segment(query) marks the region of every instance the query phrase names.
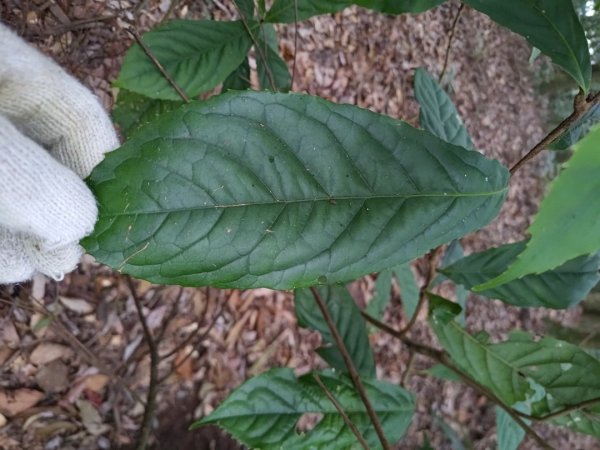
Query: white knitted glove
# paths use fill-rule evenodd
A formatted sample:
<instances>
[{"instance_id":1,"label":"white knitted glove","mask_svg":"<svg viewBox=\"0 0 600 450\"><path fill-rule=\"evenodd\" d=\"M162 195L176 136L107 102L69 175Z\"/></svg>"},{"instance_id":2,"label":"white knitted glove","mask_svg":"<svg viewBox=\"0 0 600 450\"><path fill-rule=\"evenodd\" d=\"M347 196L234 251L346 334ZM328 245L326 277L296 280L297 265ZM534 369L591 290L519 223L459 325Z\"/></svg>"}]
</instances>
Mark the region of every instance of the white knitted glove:
<instances>
[{"instance_id":1,"label":"white knitted glove","mask_svg":"<svg viewBox=\"0 0 600 450\"><path fill-rule=\"evenodd\" d=\"M103 158L104 153L118 147L118 141L112 124L99 102L86 88L47 57L29 45L0 23L0 283L13 283L27 280L37 271L58 279L75 268L82 254L78 241L92 231L97 217L97 208L94 197L82 180Z\"/></svg>"}]
</instances>

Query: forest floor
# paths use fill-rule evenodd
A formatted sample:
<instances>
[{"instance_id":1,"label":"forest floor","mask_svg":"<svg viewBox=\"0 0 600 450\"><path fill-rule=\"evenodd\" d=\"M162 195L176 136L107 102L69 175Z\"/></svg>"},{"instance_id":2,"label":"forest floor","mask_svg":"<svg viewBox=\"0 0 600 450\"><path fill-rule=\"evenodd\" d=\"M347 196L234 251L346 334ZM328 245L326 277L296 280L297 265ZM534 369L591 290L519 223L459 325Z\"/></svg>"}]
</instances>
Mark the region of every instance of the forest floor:
<instances>
[{"instance_id":1,"label":"forest floor","mask_svg":"<svg viewBox=\"0 0 600 450\"><path fill-rule=\"evenodd\" d=\"M0 302L0 449L89 449L132 448L142 420L151 364L132 293L125 277L86 258L79 269L58 283L38 275L32 283L1 288ZM320 336L297 327L290 293L259 289L246 291L160 287L141 281L135 288L162 358L157 368L161 377L152 440L155 449L225 449L238 447L215 430L186 431L191 421L212 411L231 391L249 377L275 366L289 366L302 373L324 365L315 352ZM282 54L294 69L294 89L339 102L348 102L415 123L418 111L412 88L415 68L424 67L437 76L441 70L458 1L451 1L422 15L390 17L356 8L279 28ZM534 75L549 65L542 57L533 67L528 62L531 49L523 39L493 24L487 17L466 7L457 24L445 80L477 148L509 166L545 135L544 113L547 101L535 94ZM1 1L0 18L92 89L110 111L116 92L111 87L132 37L125 29L131 25L141 32L168 18L185 17L231 20L237 15L231 1L107 0ZM418 396L418 409L411 426L398 448L417 449L429 438L434 449L452 448L441 423L445 422L474 449L495 449L494 407L485 398L464 386L422 375L432 362L417 356L407 377L408 350L387 336L375 332L372 336L380 378L404 385ZM547 158L540 157L512 178L508 199L497 219L483 230L461 240L467 253L522 238L546 186L551 170ZM494 338L503 338L513 327L541 334L545 316L575 324L579 311L559 312L542 309L521 310L471 295L467 309L467 326L471 331L484 330ZM590 438L543 425L534 428L557 449L600 449ZM401 311L401 287L395 286L384 321L399 329L407 321ZM366 277L350 287L361 307L373 296L373 277ZM421 319L411 334L415 340L433 340ZM413 268L417 278L423 280L423 265L417 261ZM537 448L528 438L521 449Z\"/></svg>"}]
</instances>

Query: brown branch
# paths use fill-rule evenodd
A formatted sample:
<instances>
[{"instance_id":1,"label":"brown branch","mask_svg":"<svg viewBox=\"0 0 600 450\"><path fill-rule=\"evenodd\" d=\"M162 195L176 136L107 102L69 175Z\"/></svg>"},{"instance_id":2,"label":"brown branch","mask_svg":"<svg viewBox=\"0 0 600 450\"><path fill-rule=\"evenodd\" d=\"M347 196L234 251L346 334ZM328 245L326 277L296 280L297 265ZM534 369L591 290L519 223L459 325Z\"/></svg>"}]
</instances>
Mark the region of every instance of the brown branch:
<instances>
[{"instance_id":1,"label":"brown branch","mask_svg":"<svg viewBox=\"0 0 600 450\"><path fill-rule=\"evenodd\" d=\"M540 153L550 144L558 138L594 106L600 101L600 92L589 96L585 99L585 94L581 90L574 99L573 106L573 113L565 119L551 131L538 143L530 150L515 164L510 168L511 176L524 165Z\"/></svg>"},{"instance_id":2,"label":"brown branch","mask_svg":"<svg viewBox=\"0 0 600 450\"><path fill-rule=\"evenodd\" d=\"M473 379L466 373L454 365L447 354L444 352L408 339L400 332L370 316L363 312L361 312L364 318L370 323L381 330L401 341L411 350L431 358L435 360L449 369L459 376L463 382L495 403L509 414L514 421L543 448L549 450L555 450L529 426L517 412L507 405L485 386ZM535 418L531 417L534 420L540 420Z\"/></svg>"},{"instance_id":3,"label":"brown branch","mask_svg":"<svg viewBox=\"0 0 600 450\"><path fill-rule=\"evenodd\" d=\"M141 301L137 293L135 285L132 278L127 275L126 279L134 301L135 305L142 327L143 332L149 348L150 360L150 378L143 418L136 444L136 450L145 450L147 446L149 437L152 430L152 422L156 405L156 397L159 385L158 380L158 365L160 361L157 346L146 321L142 308Z\"/></svg>"},{"instance_id":4,"label":"brown branch","mask_svg":"<svg viewBox=\"0 0 600 450\"><path fill-rule=\"evenodd\" d=\"M391 448L385 437L381 424L366 393L364 386L356 369L340 334L319 292L315 287L310 287L311 291L316 301L317 305L331 332L334 340L340 352L355 387L364 405L384 450L388 450Z\"/></svg>"},{"instance_id":5,"label":"brown branch","mask_svg":"<svg viewBox=\"0 0 600 450\"><path fill-rule=\"evenodd\" d=\"M446 49L443 66L438 78L438 83L441 83L446 71L449 59L449 56L453 39L455 34L455 30L460 17L465 5L464 3L461 3L452 24L449 37L448 43Z\"/></svg>"},{"instance_id":6,"label":"brown branch","mask_svg":"<svg viewBox=\"0 0 600 450\"><path fill-rule=\"evenodd\" d=\"M152 51L143 41L140 36L134 28L126 28L126 31L130 33L134 38L143 51L146 55L160 72L163 77L164 77L177 93L182 100L186 103L190 102L189 98L183 90L177 83L160 62L156 57Z\"/></svg>"},{"instance_id":7,"label":"brown branch","mask_svg":"<svg viewBox=\"0 0 600 450\"><path fill-rule=\"evenodd\" d=\"M342 406L333 395L327 388L318 375L313 373L313 377L317 383L334 406L348 427L355 436L360 444L365 450L369 450L368 444L355 425L348 416L344 410Z\"/></svg>"}]
</instances>

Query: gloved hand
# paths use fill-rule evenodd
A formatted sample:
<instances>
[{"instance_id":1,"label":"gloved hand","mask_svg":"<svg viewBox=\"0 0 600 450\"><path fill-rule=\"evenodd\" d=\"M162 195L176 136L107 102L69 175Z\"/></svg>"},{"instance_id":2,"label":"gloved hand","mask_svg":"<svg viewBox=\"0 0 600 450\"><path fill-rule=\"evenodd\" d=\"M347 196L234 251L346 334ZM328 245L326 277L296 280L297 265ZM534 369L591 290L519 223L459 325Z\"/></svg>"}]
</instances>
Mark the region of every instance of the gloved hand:
<instances>
[{"instance_id":1,"label":"gloved hand","mask_svg":"<svg viewBox=\"0 0 600 450\"><path fill-rule=\"evenodd\" d=\"M13 283L27 280L37 271L58 279L75 268L83 252L77 242L92 231L97 218L97 207L94 197L82 181L103 158L104 153L118 147L118 140L110 120L97 99L86 88L47 57L29 45L0 23L0 283Z\"/></svg>"}]
</instances>

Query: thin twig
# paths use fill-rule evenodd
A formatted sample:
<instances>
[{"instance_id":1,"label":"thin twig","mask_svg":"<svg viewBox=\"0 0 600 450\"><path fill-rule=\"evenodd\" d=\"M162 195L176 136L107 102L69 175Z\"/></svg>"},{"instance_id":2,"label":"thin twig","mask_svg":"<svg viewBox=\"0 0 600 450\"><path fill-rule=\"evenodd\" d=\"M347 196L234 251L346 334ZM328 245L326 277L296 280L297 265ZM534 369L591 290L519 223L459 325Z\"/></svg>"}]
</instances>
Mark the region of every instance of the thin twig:
<instances>
[{"instance_id":1,"label":"thin twig","mask_svg":"<svg viewBox=\"0 0 600 450\"><path fill-rule=\"evenodd\" d=\"M363 312L360 312L367 321L381 330L400 340L412 351L422 354L435 360L449 369L461 378L461 380L478 392L486 397L507 412L515 422L543 448L549 450L555 450L550 445L533 430L523 419L518 412L506 405L492 392L485 386L472 379L469 375L454 365L451 361L448 355L444 352L408 339L398 331ZM533 421L538 419L532 417Z\"/></svg>"},{"instance_id":2,"label":"thin twig","mask_svg":"<svg viewBox=\"0 0 600 450\"><path fill-rule=\"evenodd\" d=\"M152 335L143 312L140 298L137 293L135 285L132 278L127 275L126 279L134 301L135 305L142 327L143 332L149 348L150 360L150 378L143 418L136 445L136 450L144 450L147 446L149 437L152 430L152 422L155 410L156 402L156 396L158 389L158 365L160 360L156 343Z\"/></svg>"},{"instance_id":3,"label":"thin twig","mask_svg":"<svg viewBox=\"0 0 600 450\"><path fill-rule=\"evenodd\" d=\"M243 11L238 6L237 2L233 2L241 18L242 23L252 42L257 52L259 57L263 63L266 75L273 91L277 91L277 87L272 73L267 63L267 59L265 54L263 50L248 24L247 20ZM268 44L264 38L265 46Z\"/></svg>"},{"instance_id":4,"label":"thin twig","mask_svg":"<svg viewBox=\"0 0 600 450\"><path fill-rule=\"evenodd\" d=\"M420 312L426 304L427 296L427 291L437 272L437 266L442 255L443 251L443 246L439 246L429 253L427 258L429 267L428 268L428 272L425 281L421 287L419 293L419 300L414 312L407 325L401 330L398 333L403 336L407 334L412 328L416 322L420 314Z\"/></svg>"},{"instance_id":5,"label":"thin twig","mask_svg":"<svg viewBox=\"0 0 600 450\"><path fill-rule=\"evenodd\" d=\"M546 421L565 414L587 407L595 405L600 403L600 398L594 398L575 404L571 405L560 410L558 410L540 417L536 417L528 415L522 414L518 414L521 416L527 418L531 420L542 421Z\"/></svg>"},{"instance_id":6,"label":"thin twig","mask_svg":"<svg viewBox=\"0 0 600 450\"><path fill-rule=\"evenodd\" d=\"M600 92L586 97L582 90L574 99L574 109L572 114L565 119L551 131L538 143L521 158L510 170L511 176L524 165L540 153L550 144L558 138L586 113L600 101Z\"/></svg>"},{"instance_id":7,"label":"thin twig","mask_svg":"<svg viewBox=\"0 0 600 450\"><path fill-rule=\"evenodd\" d=\"M332 334L332 336L340 352L355 387L364 405L384 450L389 450L390 446L386 439L380 422L366 393L364 386L356 369L340 334L319 292L315 287L310 287L311 291L322 314Z\"/></svg>"},{"instance_id":8,"label":"thin twig","mask_svg":"<svg viewBox=\"0 0 600 450\"><path fill-rule=\"evenodd\" d=\"M410 351L409 356L409 358L405 369L402 375L400 380L400 384L402 387L406 387L406 382L411 371L412 370L415 354L414 352Z\"/></svg>"},{"instance_id":9,"label":"thin twig","mask_svg":"<svg viewBox=\"0 0 600 450\"><path fill-rule=\"evenodd\" d=\"M460 17L465 5L464 3L461 3L452 24L449 37L448 43L446 49L443 66L438 78L438 83L441 83L446 71L449 59L449 56L453 39L455 34L455 30Z\"/></svg>"},{"instance_id":10,"label":"thin twig","mask_svg":"<svg viewBox=\"0 0 600 450\"><path fill-rule=\"evenodd\" d=\"M355 436L361 445L365 450L369 450L368 444L365 440L356 426L347 415L342 406L333 395L327 388L320 378L318 374L313 374L313 377L317 383L334 406L348 427Z\"/></svg>"},{"instance_id":11,"label":"thin twig","mask_svg":"<svg viewBox=\"0 0 600 450\"><path fill-rule=\"evenodd\" d=\"M164 67L156 57L152 51L143 41L140 36L134 28L126 28L126 31L130 33L134 38L138 44L142 49L146 55L152 62L162 75L174 89L182 100L186 103L190 102L189 98L186 94Z\"/></svg>"},{"instance_id":12,"label":"thin twig","mask_svg":"<svg viewBox=\"0 0 600 450\"><path fill-rule=\"evenodd\" d=\"M179 345L174 349L165 355L160 358L165 359L171 357L186 346L198 333L201 328L198 327ZM208 335L213 328L221 314L223 313L224 307L222 304L220 308L214 315L213 318L208 326L200 336L197 342L202 342ZM170 372L165 375L159 380L159 384L165 380L175 371L188 360L196 349L192 349L192 350L188 352L184 358L175 364L172 368Z\"/></svg>"}]
</instances>

